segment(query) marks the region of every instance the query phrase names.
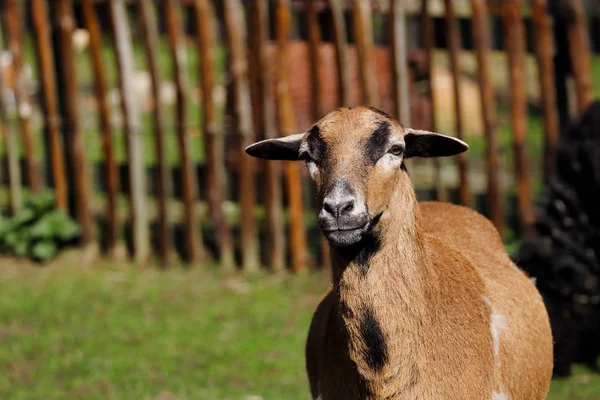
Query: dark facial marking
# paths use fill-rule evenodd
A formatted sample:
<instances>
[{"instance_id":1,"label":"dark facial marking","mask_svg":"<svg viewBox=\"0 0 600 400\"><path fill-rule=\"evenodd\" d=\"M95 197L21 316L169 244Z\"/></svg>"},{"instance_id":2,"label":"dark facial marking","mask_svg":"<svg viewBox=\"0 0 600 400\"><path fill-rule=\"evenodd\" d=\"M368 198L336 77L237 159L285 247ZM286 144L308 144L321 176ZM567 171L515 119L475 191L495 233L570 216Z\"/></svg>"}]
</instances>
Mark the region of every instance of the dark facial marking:
<instances>
[{"instance_id":1,"label":"dark facial marking","mask_svg":"<svg viewBox=\"0 0 600 400\"><path fill-rule=\"evenodd\" d=\"M390 123L387 121L381 121L377 128L369 138L365 146L365 151L367 158L372 162L370 163L375 164L379 159L387 150L385 146L389 139L390 133Z\"/></svg>"},{"instance_id":2,"label":"dark facial marking","mask_svg":"<svg viewBox=\"0 0 600 400\"><path fill-rule=\"evenodd\" d=\"M375 371L380 371L388 360L388 349L386 340L381 329L381 327L372 310L368 308L366 308L363 313L360 325L360 329L361 335L366 345L363 356L365 361L369 367Z\"/></svg>"},{"instance_id":3,"label":"dark facial marking","mask_svg":"<svg viewBox=\"0 0 600 400\"><path fill-rule=\"evenodd\" d=\"M326 158L327 152L327 144L322 138L320 134L320 129L318 125L314 125L309 131L309 133L306 139L310 149L311 155L316 162L322 162Z\"/></svg>"}]
</instances>

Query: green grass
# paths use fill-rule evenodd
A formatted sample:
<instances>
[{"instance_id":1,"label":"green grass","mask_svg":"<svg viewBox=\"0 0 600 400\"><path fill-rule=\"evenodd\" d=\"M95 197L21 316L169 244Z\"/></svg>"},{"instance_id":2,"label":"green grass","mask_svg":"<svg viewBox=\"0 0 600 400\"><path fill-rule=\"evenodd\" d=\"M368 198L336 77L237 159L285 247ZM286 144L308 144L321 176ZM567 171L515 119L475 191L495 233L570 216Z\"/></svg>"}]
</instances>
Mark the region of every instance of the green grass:
<instances>
[{"instance_id":1,"label":"green grass","mask_svg":"<svg viewBox=\"0 0 600 400\"><path fill-rule=\"evenodd\" d=\"M252 395L265 399L309 399L308 386L304 368L304 345L311 316L327 285L327 274L318 272L295 277L280 275L262 275L251 278L222 274L210 266L192 269L174 268L165 271L150 269L141 272L128 265L105 264L94 267L76 267L76 257L67 258L43 269L5 259L0 264L0 398L13 400L38 399L154 399L162 394L162 399L250 399ZM572 379L553 382L550 399L600 399L600 377L578 367Z\"/></svg>"},{"instance_id":2,"label":"green grass","mask_svg":"<svg viewBox=\"0 0 600 400\"><path fill-rule=\"evenodd\" d=\"M307 276L292 279L278 275L253 278L225 277L211 271L174 269L164 272L153 270L140 273L130 267L105 265L90 269L59 267L36 269L21 266L4 268L0 284L0 397L4 399L132 399L153 398L164 392L188 399L245 399L251 395L259 395L266 399L307 398L307 385L304 370L303 345L312 311L325 287L325 280Z\"/></svg>"}]
</instances>

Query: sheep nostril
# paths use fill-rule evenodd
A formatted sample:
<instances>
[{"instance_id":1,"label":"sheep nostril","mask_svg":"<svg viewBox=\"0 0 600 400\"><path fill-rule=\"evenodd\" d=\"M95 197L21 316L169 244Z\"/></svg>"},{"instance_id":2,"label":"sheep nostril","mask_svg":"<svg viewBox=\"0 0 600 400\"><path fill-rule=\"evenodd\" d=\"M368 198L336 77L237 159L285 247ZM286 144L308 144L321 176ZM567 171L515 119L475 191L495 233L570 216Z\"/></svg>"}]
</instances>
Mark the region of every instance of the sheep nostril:
<instances>
[{"instance_id":1,"label":"sheep nostril","mask_svg":"<svg viewBox=\"0 0 600 400\"><path fill-rule=\"evenodd\" d=\"M337 214L335 210L335 205L332 204L328 202L324 202L323 204L323 208L325 212L331 215L336 216Z\"/></svg>"},{"instance_id":2,"label":"sheep nostril","mask_svg":"<svg viewBox=\"0 0 600 400\"><path fill-rule=\"evenodd\" d=\"M339 210L339 215L340 215L351 212L354 208L354 200L351 200L347 202L340 205Z\"/></svg>"}]
</instances>

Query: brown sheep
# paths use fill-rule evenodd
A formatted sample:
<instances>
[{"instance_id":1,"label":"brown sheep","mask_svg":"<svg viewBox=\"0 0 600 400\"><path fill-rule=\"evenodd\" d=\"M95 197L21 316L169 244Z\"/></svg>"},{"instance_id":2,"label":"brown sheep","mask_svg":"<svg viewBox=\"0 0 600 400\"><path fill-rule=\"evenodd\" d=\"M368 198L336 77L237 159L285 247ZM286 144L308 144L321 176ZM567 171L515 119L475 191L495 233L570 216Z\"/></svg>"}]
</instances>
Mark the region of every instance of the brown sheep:
<instances>
[{"instance_id":1,"label":"brown sheep","mask_svg":"<svg viewBox=\"0 0 600 400\"><path fill-rule=\"evenodd\" d=\"M331 245L333 286L317 308L311 325L306 348L307 368L313 399L339 399L544 399L548 391L553 367L552 338L547 312L535 285L511 261L495 228L486 218L467 208L444 203L417 203L414 190L403 160L410 157L451 156L467 150L468 146L460 140L435 133L408 129L378 110L364 107L338 109L328 114L305 133L256 143L246 149L248 154L265 159L304 160L318 190L320 226Z\"/></svg>"}]
</instances>

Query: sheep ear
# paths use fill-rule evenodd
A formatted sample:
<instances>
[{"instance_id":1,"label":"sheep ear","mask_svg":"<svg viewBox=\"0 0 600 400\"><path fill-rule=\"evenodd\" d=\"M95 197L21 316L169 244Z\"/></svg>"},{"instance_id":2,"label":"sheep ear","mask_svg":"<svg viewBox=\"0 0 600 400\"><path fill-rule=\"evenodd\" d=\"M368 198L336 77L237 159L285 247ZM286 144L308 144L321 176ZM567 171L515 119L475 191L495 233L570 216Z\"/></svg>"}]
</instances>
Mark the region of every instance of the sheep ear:
<instances>
[{"instance_id":1,"label":"sheep ear","mask_svg":"<svg viewBox=\"0 0 600 400\"><path fill-rule=\"evenodd\" d=\"M417 130L406 128L404 137L405 143L405 158L416 157L439 157L452 156L468 150L469 146L464 142L456 138L429 131Z\"/></svg>"},{"instance_id":2,"label":"sheep ear","mask_svg":"<svg viewBox=\"0 0 600 400\"><path fill-rule=\"evenodd\" d=\"M245 149L246 153L254 157L272 160L299 160L299 150L304 134L295 134L275 139L269 139L257 142L249 146Z\"/></svg>"}]
</instances>

